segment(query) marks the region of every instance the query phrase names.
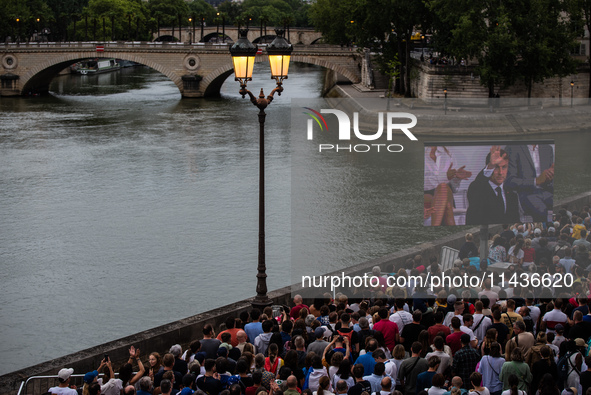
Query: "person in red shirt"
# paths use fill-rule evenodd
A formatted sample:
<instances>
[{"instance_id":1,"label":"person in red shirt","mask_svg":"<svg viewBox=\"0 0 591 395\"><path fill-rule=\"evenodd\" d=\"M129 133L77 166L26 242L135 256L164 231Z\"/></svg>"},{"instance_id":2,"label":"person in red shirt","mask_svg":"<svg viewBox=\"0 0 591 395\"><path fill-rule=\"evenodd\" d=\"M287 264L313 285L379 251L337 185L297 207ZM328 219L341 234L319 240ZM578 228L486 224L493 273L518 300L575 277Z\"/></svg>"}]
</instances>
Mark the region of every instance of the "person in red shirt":
<instances>
[{"instance_id":1,"label":"person in red shirt","mask_svg":"<svg viewBox=\"0 0 591 395\"><path fill-rule=\"evenodd\" d=\"M446 342L449 346L451 350L453 356L458 350L462 348L461 337L463 333L460 328L462 323L458 317L453 317L451 320L451 324L453 332L446 337Z\"/></svg>"},{"instance_id":2,"label":"person in red shirt","mask_svg":"<svg viewBox=\"0 0 591 395\"><path fill-rule=\"evenodd\" d=\"M223 333L227 333L226 332L231 334L231 343L232 347L236 347L239 343L239 342L237 338L237 333L243 329L237 328L235 326L236 321L234 317L229 317L225 320L225 324L227 329L219 333L217 337L218 340L222 341L221 337Z\"/></svg>"},{"instance_id":3,"label":"person in red shirt","mask_svg":"<svg viewBox=\"0 0 591 395\"><path fill-rule=\"evenodd\" d=\"M245 395L255 395L255 394L257 390L262 384L261 385L262 379L262 372L260 371L254 371L252 375L253 382L253 386L247 387L245 391Z\"/></svg>"},{"instance_id":4,"label":"person in red shirt","mask_svg":"<svg viewBox=\"0 0 591 395\"><path fill-rule=\"evenodd\" d=\"M301 296L302 295L297 294L296 296L295 294L293 301L295 305L290 311L290 316L293 320L297 320L299 317L300 310L305 307L309 312L309 308L307 305L303 304L303 300Z\"/></svg>"},{"instance_id":5,"label":"person in red shirt","mask_svg":"<svg viewBox=\"0 0 591 395\"><path fill-rule=\"evenodd\" d=\"M428 328L429 338L429 344L433 344L434 339L440 331L444 333L444 338L451 334L450 328L444 325L443 326L444 315L442 311L438 310L434 315L434 317L436 324Z\"/></svg>"},{"instance_id":6,"label":"person in red shirt","mask_svg":"<svg viewBox=\"0 0 591 395\"><path fill-rule=\"evenodd\" d=\"M374 324L373 331L379 331L383 334L385 343L391 353L396 344L399 340L399 330L397 324L389 320L389 314L387 308L383 307L378 312L379 318L380 316L380 321Z\"/></svg>"}]
</instances>

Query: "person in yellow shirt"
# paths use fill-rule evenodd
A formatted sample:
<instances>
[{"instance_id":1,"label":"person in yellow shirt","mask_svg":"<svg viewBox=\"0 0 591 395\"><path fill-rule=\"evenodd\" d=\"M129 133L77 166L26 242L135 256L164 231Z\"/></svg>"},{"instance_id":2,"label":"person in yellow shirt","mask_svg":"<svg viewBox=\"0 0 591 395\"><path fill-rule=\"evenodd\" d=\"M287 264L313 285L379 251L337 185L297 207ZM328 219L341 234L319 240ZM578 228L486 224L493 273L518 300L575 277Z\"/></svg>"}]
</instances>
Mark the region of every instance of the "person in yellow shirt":
<instances>
[{"instance_id":1,"label":"person in yellow shirt","mask_svg":"<svg viewBox=\"0 0 591 395\"><path fill-rule=\"evenodd\" d=\"M515 312L515 301L512 299L508 299L506 303L506 307L507 311L502 314L502 318L505 324L509 329L509 337L513 337L513 329L515 322L520 321L524 321L521 315Z\"/></svg>"},{"instance_id":2,"label":"person in yellow shirt","mask_svg":"<svg viewBox=\"0 0 591 395\"><path fill-rule=\"evenodd\" d=\"M576 223L573 227L572 237L577 240L581 238L581 230L586 230L586 228L583 224L583 219L577 216Z\"/></svg>"}]
</instances>

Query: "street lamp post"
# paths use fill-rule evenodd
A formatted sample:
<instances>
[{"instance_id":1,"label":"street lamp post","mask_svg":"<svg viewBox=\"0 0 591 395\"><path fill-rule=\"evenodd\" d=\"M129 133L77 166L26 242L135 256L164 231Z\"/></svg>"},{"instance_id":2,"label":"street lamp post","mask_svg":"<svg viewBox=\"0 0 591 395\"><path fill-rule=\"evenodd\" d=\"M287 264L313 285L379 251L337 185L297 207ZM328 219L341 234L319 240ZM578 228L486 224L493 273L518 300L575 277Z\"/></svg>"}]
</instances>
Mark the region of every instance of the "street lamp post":
<instances>
[{"instance_id":1,"label":"street lamp post","mask_svg":"<svg viewBox=\"0 0 591 395\"><path fill-rule=\"evenodd\" d=\"M422 49L421 54L421 61L424 61L424 42L425 36L423 35L421 35L421 45Z\"/></svg>"},{"instance_id":2,"label":"street lamp post","mask_svg":"<svg viewBox=\"0 0 591 395\"><path fill-rule=\"evenodd\" d=\"M192 40L195 41L195 17L194 15L189 19L192 24Z\"/></svg>"},{"instance_id":3,"label":"street lamp post","mask_svg":"<svg viewBox=\"0 0 591 395\"><path fill-rule=\"evenodd\" d=\"M190 26L188 30L189 42L190 46L192 43L192 35L194 35L194 31L193 32L192 34L190 31ZM193 18L189 18L188 20L191 26L192 23L193 27L193 31L194 29L194 27Z\"/></svg>"},{"instance_id":4,"label":"street lamp post","mask_svg":"<svg viewBox=\"0 0 591 395\"><path fill-rule=\"evenodd\" d=\"M252 81L252 74L257 47L249 41L247 37L248 29L240 29L239 37L235 44L230 48L235 75L235 80L240 82L240 93L243 98L248 94L252 103L259 109L260 156L259 165L259 233L256 295L251 306L261 309L272 304L267 295L265 251L265 207L264 184L264 127L266 115L264 110L273 100L275 92L280 96L283 90L282 81L287 78L290 57L293 47L283 37L284 30L276 29L277 36L267 48L271 71L271 78L276 80L276 86L266 98L262 88L257 99L246 87L248 81Z\"/></svg>"},{"instance_id":5,"label":"street lamp post","mask_svg":"<svg viewBox=\"0 0 591 395\"><path fill-rule=\"evenodd\" d=\"M573 106L573 100L574 86L574 82L572 79L570 83L571 89L571 109Z\"/></svg>"},{"instance_id":6,"label":"street lamp post","mask_svg":"<svg viewBox=\"0 0 591 395\"><path fill-rule=\"evenodd\" d=\"M444 89L444 115L446 115L447 111L447 89Z\"/></svg>"},{"instance_id":7,"label":"street lamp post","mask_svg":"<svg viewBox=\"0 0 591 395\"><path fill-rule=\"evenodd\" d=\"M219 18L220 14L218 11L216 21L217 28L216 26L216 43L220 42L219 41Z\"/></svg>"},{"instance_id":8,"label":"street lamp post","mask_svg":"<svg viewBox=\"0 0 591 395\"><path fill-rule=\"evenodd\" d=\"M222 42L225 43L225 14L222 13Z\"/></svg>"},{"instance_id":9,"label":"street lamp post","mask_svg":"<svg viewBox=\"0 0 591 395\"><path fill-rule=\"evenodd\" d=\"M201 37L200 41L202 42L203 41L204 33L204 26L205 18L202 14L200 18Z\"/></svg>"}]
</instances>

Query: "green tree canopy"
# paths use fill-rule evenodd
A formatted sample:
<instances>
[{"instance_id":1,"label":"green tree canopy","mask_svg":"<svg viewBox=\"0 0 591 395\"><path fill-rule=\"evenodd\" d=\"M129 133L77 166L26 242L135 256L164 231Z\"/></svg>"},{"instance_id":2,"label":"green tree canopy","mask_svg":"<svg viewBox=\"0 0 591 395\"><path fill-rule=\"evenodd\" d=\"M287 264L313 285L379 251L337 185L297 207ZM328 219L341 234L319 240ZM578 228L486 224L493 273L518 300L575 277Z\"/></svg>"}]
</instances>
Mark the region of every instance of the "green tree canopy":
<instances>
[{"instance_id":1,"label":"green tree canopy","mask_svg":"<svg viewBox=\"0 0 591 395\"><path fill-rule=\"evenodd\" d=\"M189 3L188 4L190 17L196 17L198 21L200 17L205 17L205 22L210 24L212 23L216 13L215 9L208 3L204 0L195 0Z\"/></svg>"},{"instance_id":2,"label":"green tree canopy","mask_svg":"<svg viewBox=\"0 0 591 395\"><path fill-rule=\"evenodd\" d=\"M532 84L554 76L564 76L576 71L576 62L570 53L576 37L579 32L573 24L574 20L568 17L567 2L559 0L431 0L429 6L435 17L435 44L438 50L455 58L474 58L478 60L477 71L480 75L482 84L488 87L490 96L494 95L494 85L505 86L513 85L518 78L524 82L528 90L528 97L531 97Z\"/></svg>"}]
</instances>

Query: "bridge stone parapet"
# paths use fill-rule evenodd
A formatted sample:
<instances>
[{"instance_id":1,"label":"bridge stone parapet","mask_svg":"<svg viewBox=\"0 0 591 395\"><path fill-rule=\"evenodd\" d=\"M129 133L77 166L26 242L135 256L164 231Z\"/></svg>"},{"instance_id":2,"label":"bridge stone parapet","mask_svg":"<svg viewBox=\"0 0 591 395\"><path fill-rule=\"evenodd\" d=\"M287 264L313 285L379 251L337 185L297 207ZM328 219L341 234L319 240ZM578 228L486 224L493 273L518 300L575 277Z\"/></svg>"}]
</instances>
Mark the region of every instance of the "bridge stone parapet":
<instances>
[{"instance_id":1,"label":"bridge stone parapet","mask_svg":"<svg viewBox=\"0 0 591 395\"><path fill-rule=\"evenodd\" d=\"M201 27L197 22L194 32L192 27L185 26L179 31L178 27L174 30L170 27L160 28L159 33L154 33L153 38L155 40L174 36L178 40L182 42L194 42L207 41L219 35L221 41L223 36L230 42L235 42L238 38L238 28L234 26L205 26L203 30L203 39L201 36ZM293 44L309 45L314 44L322 39L322 33L316 31L312 28L300 28L290 28L289 32L286 32L286 38ZM268 27L265 29L255 26L251 26L248 32L248 38L251 42L256 43L265 38L269 39L275 35L273 27Z\"/></svg>"},{"instance_id":2,"label":"bridge stone parapet","mask_svg":"<svg viewBox=\"0 0 591 395\"><path fill-rule=\"evenodd\" d=\"M75 42L71 43L32 43L24 45L0 45L0 96L11 96L47 92L51 79L65 68L81 60L91 58L116 58L140 63L156 70L167 76L179 89L183 97L203 97L219 95L221 85L232 72L232 65L228 44L119 42ZM334 71L353 83L361 82L361 72L362 56L356 52L336 46L322 45L295 45L292 57L292 61L318 65ZM267 55L257 55L256 61L267 61ZM103 51L97 53L97 45L103 46Z\"/></svg>"}]
</instances>

